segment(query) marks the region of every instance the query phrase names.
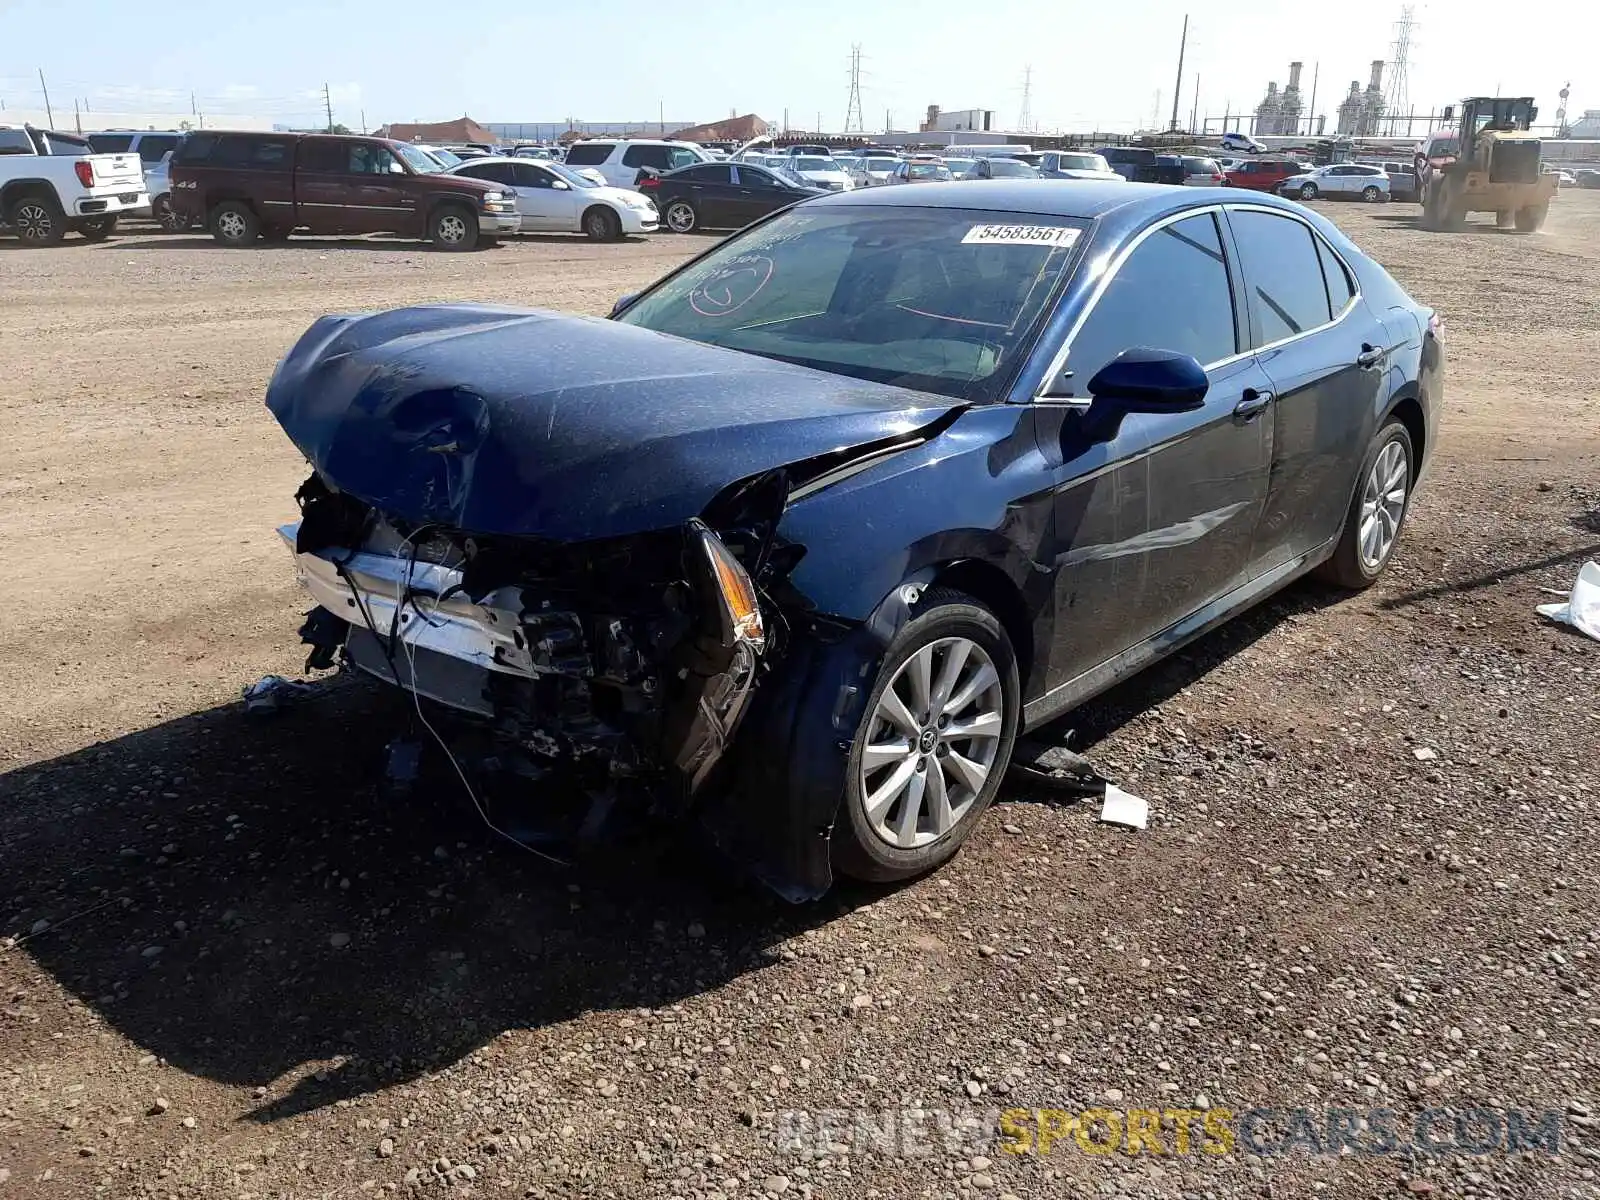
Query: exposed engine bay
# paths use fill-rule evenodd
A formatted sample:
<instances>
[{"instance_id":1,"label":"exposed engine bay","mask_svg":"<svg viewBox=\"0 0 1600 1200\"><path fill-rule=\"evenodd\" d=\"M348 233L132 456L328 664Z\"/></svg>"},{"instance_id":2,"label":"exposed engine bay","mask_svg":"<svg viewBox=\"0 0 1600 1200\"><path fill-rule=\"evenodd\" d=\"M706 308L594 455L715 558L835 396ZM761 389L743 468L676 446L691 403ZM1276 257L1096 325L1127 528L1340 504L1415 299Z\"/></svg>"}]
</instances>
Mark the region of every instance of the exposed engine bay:
<instances>
[{"instance_id":1,"label":"exposed engine bay","mask_svg":"<svg viewBox=\"0 0 1600 1200\"><path fill-rule=\"evenodd\" d=\"M278 530L294 553L301 582L318 602L299 632L311 648L307 669L355 669L445 706L489 737L491 765L524 780L558 780L607 810L630 786L653 807L685 808L711 777L743 715L764 662L781 655L788 630L780 608L761 594L798 561L799 553L774 553L774 527L788 491L781 471L733 488L707 511L719 528L697 517L677 528L575 545L506 536L481 537L439 525L408 523L339 492L314 474L297 493L303 519Z\"/></svg>"}]
</instances>

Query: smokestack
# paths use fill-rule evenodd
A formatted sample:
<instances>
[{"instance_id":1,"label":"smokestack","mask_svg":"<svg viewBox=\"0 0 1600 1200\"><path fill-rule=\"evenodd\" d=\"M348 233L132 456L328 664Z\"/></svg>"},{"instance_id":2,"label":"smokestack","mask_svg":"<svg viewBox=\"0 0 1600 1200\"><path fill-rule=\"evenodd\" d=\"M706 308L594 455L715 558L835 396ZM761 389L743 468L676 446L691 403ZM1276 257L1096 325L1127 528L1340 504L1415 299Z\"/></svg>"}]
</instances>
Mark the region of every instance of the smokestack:
<instances>
[{"instance_id":1,"label":"smokestack","mask_svg":"<svg viewBox=\"0 0 1600 1200\"><path fill-rule=\"evenodd\" d=\"M1303 64L1297 61L1290 63L1287 90L1299 90L1300 80Z\"/></svg>"},{"instance_id":2,"label":"smokestack","mask_svg":"<svg viewBox=\"0 0 1600 1200\"><path fill-rule=\"evenodd\" d=\"M1379 93L1382 89L1382 79L1385 66L1385 60L1373 60L1371 64L1371 73L1369 83L1369 90Z\"/></svg>"}]
</instances>

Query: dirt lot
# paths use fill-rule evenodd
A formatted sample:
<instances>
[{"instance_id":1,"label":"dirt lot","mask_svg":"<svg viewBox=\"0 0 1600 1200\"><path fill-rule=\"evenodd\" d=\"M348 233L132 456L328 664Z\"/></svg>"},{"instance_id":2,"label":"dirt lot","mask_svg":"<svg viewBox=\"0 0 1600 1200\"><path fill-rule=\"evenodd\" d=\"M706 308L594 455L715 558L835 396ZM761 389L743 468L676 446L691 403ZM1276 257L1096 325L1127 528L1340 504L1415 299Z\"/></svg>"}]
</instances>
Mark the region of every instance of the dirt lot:
<instances>
[{"instance_id":1,"label":"dirt lot","mask_svg":"<svg viewBox=\"0 0 1600 1200\"><path fill-rule=\"evenodd\" d=\"M1600 194L1569 193L1541 235L1419 233L1411 206L1327 210L1448 323L1448 403L1439 453L1393 567L1374 591L1350 600L1302 585L1077 715L1078 744L1154 808L1146 833L1099 825L1091 808L1011 794L949 869L897 892L842 891L821 906L794 910L736 884L675 844L581 872L557 872L491 838L452 791L395 802L374 786L385 732L361 717L383 703L362 686L334 685L275 723L246 720L238 690L264 673L297 671L299 597L274 532L305 469L260 403L273 363L318 313L440 300L495 300L598 312L702 243L667 237L603 248L555 237L459 257L383 243L303 242L246 252L131 232L109 244L30 253L0 241L0 518L8 559L0 597L0 959L0 1196L364 1196L423 1189L517 1196L1600 1196L1600 851L1600 648L1532 613L1600 550ZM942 1113L994 1123L996 1108L1103 1109L1307 1109L1320 1136L1328 1109L1394 1109L1403 1141L1424 1109L1448 1144L1461 1111L1559 1113L1559 1152L1353 1154L1215 1152L1162 1135L1166 1154L1088 1154L1069 1135L1048 1154L1008 1155L994 1139L941 1141ZM786 1110L933 1111L919 1154L888 1154L857 1133L780 1145Z\"/></svg>"}]
</instances>

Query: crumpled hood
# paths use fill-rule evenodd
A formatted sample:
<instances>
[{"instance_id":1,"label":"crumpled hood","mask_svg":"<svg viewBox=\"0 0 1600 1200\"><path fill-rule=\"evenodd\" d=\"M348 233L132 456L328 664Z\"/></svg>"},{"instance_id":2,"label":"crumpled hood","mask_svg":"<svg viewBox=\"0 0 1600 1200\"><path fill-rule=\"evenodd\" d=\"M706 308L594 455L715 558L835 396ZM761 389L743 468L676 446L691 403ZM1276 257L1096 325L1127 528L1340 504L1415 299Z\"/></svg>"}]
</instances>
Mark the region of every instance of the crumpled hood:
<instances>
[{"instance_id":1,"label":"crumpled hood","mask_svg":"<svg viewBox=\"0 0 1600 1200\"><path fill-rule=\"evenodd\" d=\"M319 319L280 365L268 388L267 406L326 482L392 515L482 533L576 540L624 535L676 525L700 513L723 487L754 474L838 450L904 435L934 421L962 402L724 350L603 319L521 309L452 304Z\"/></svg>"}]
</instances>

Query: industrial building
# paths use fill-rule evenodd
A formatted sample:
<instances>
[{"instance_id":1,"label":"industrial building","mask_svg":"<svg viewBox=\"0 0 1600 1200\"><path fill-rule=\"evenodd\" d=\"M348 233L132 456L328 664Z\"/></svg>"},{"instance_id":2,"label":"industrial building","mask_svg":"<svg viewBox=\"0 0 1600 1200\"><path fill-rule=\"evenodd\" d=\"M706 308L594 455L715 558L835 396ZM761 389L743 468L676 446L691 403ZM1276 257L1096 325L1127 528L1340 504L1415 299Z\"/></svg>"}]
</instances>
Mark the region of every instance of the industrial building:
<instances>
[{"instance_id":1,"label":"industrial building","mask_svg":"<svg viewBox=\"0 0 1600 1200\"><path fill-rule=\"evenodd\" d=\"M939 105L928 105L926 120L920 126L920 132L986 132L992 130L994 114L993 110L974 109L944 112Z\"/></svg>"},{"instance_id":2,"label":"industrial building","mask_svg":"<svg viewBox=\"0 0 1600 1200\"><path fill-rule=\"evenodd\" d=\"M1380 123L1385 113L1386 104L1383 89L1384 60L1372 60L1369 82L1364 92L1358 81L1351 81L1349 91L1338 107L1337 132L1342 135L1357 136L1371 136L1378 133Z\"/></svg>"},{"instance_id":3,"label":"industrial building","mask_svg":"<svg viewBox=\"0 0 1600 1200\"><path fill-rule=\"evenodd\" d=\"M1275 81L1269 82L1266 95L1257 108L1253 133L1259 135L1274 136L1298 134L1301 130L1301 120L1304 107L1300 87L1303 62L1290 62L1287 86L1280 92Z\"/></svg>"}]
</instances>

